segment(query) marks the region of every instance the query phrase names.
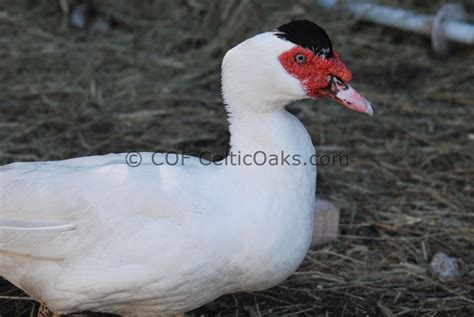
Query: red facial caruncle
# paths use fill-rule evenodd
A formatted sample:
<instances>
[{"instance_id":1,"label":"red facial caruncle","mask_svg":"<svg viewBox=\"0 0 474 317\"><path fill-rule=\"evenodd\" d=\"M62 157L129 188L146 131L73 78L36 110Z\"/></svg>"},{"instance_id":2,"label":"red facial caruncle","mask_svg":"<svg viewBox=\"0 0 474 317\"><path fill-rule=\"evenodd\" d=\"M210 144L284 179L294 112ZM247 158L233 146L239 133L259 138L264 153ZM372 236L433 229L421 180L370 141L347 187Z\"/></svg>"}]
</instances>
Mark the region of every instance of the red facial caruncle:
<instances>
[{"instance_id":1,"label":"red facial caruncle","mask_svg":"<svg viewBox=\"0 0 474 317\"><path fill-rule=\"evenodd\" d=\"M279 56L279 59L284 68L292 75L301 81L305 88L308 96L315 97L320 97L326 94L322 91L329 86L331 76L339 78L345 82L349 82L352 78L352 74L344 63L340 60L339 55L335 52L333 58L327 58L316 55L311 50L298 46L290 50L285 52Z\"/></svg>"},{"instance_id":2,"label":"red facial caruncle","mask_svg":"<svg viewBox=\"0 0 474 317\"><path fill-rule=\"evenodd\" d=\"M331 58L316 54L311 50L301 46L297 46L279 55L279 60L281 64L287 72L300 81L306 92L309 97L315 98L327 96L335 100L346 107L353 110L373 115L373 109L371 104L351 87L347 84L352 78L352 74L336 53Z\"/></svg>"}]
</instances>

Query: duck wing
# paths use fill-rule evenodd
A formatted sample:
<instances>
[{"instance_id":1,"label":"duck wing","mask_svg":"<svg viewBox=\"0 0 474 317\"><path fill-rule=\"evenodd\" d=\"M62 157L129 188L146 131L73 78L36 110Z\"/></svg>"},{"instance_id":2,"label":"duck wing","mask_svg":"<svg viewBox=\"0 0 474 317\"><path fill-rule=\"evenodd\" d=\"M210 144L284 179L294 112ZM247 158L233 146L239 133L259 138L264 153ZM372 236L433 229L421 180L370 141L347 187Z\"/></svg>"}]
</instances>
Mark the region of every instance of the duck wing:
<instances>
[{"instance_id":1,"label":"duck wing","mask_svg":"<svg viewBox=\"0 0 474 317\"><path fill-rule=\"evenodd\" d=\"M93 243L103 232L113 231L117 226L126 223L132 214L146 222L146 218L159 219L179 219L183 214L193 209L189 199L176 199L176 185L172 185L188 179L189 171L199 163L189 159L186 166L157 166L151 163L152 153L146 153L143 158L144 164L136 168L129 167L125 163L126 153L78 158L51 162L14 163L0 167L0 253L28 256L49 259L60 259L73 255L75 250L87 248L87 244ZM186 189L192 192L192 184L187 184ZM155 160L164 156L155 154Z\"/></svg>"}]
</instances>

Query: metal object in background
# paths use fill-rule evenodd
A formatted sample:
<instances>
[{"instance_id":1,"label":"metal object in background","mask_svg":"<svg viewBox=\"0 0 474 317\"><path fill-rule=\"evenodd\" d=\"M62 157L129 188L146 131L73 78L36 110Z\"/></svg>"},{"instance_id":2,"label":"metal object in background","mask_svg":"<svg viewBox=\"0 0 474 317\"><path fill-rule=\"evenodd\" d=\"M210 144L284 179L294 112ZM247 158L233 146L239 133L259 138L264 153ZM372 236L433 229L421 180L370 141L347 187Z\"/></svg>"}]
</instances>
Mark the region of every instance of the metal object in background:
<instances>
[{"instance_id":1,"label":"metal object in background","mask_svg":"<svg viewBox=\"0 0 474 317\"><path fill-rule=\"evenodd\" d=\"M421 14L401 9L394 8L384 5L380 5L365 1L327 0L316 0L317 4L323 7L332 9L339 8L346 10L361 19L396 28L430 36L432 41L432 47L437 54L444 56L449 53L451 41L469 45L474 45L474 25L465 22L466 18L465 10L461 4L449 3L442 6L435 15L431 15Z\"/></svg>"}]
</instances>

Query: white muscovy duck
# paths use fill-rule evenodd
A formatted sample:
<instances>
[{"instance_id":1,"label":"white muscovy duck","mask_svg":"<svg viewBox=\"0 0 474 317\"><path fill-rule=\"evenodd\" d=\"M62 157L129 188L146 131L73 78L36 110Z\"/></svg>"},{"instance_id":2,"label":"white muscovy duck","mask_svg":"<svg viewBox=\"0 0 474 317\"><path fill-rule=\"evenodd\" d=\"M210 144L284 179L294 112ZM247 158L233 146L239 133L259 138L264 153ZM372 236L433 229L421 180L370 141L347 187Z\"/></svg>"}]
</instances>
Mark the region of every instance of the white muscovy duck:
<instances>
[{"instance_id":1,"label":"white muscovy duck","mask_svg":"<svg viewBox=\"0 0 474 317\"><path fill-rule=\"evenodd\" d=\"M208 163L195 158L183 157L183 164L165 164L165 155L142 154L142 164L134 169L125 164L126 154L113 154L49 162L14 163L0 167L0 274L57 313L96 311L132 316L166 316L189 311L226 293L262 290L280 283L296 270L305 256L311 241L315 195L316 167L307 160L315 153L310 137L301 122L285 110L286 105L296 100L329 96L351 109L373 115L372 105L347 84L352 75L333 50L331 42L324 30L310 21L298 20L286 24L272 31L256 35L233 48L225 55L222 67L222 92L229 117L231 137L231 151L234 155L234 163ZM271 164L268 160L262 164L263 154L296 155L301 162Z\"/></svg>"}]
</instances>

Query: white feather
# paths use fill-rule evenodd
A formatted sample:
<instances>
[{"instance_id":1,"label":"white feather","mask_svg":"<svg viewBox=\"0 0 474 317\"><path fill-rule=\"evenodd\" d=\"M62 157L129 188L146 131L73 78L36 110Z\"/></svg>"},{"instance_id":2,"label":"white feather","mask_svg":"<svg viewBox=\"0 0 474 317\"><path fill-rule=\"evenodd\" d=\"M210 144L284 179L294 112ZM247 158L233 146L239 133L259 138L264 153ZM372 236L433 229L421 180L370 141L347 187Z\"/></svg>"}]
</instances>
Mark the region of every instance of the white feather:
<instances>
[{"instance_id":1,"label":"white feather","mask_svg":"<svg viewBox=\"0 0 474 317\"><path fill-rule=\"evenodd\" d=\"M143 154L142 165L133 169L125 164L125 154L86 157L54 162L16 163L0 167L0 274L59 313L89 310L141 316L167 315L191 310L228 292L265 289L279 283L295 271L304 257L310 244L313 218L316 168L311 165L255 166L202 163L198 158L183 159L184 164L158 166L152 163L152 153ZM283 108L288 102L305 97L301 84L285 72L277 60L277 56L294 45L265 32L230 50L223 63L223 94L231 120L231 151L242 156L260 151L270 154L296 154L305 160L315 153L310 137L301 123ZM165 159L164 154L154 158Z\"/></svg>"}]
</instances>

